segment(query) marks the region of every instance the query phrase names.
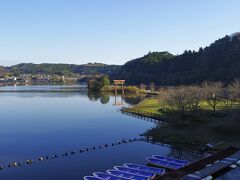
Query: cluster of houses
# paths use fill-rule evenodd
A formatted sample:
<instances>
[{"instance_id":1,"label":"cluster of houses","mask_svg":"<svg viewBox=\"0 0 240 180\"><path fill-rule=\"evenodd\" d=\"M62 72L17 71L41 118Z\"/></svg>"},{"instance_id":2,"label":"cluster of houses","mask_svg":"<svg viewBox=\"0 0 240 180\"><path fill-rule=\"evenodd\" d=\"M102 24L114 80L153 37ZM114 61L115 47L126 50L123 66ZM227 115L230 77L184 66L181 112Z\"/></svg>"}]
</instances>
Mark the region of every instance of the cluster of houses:
<instances>
[{"instance_id":1,"label":"cluster of houses","mask_svg":"<svg viewBox=\"0 0 240 180\"><path fill-rule=\"evenodd\" d=\"M8 76L2 77L0 78L0 82L26 82L24 83L33 82L47 82L54 78L53 77L52 75L47 75L39 74L35 75L29 74L22 74L18 76ZM62 77L63 79L65 78L63 77Z\"/></svg>"},{"instance_id":2,"label":"cluster of houses","mask_svg":"<svg viewBox=\"0 0 240 180\"><path fill-rule=\"evenodd\" d=\"M41 84L58 83L75 83L79 80L76 78L71 78L57 75L41 74L22 74L18 76L10 76L0 77L0 85L13 85L30 84Z\"/></svg>"}]
</instances>

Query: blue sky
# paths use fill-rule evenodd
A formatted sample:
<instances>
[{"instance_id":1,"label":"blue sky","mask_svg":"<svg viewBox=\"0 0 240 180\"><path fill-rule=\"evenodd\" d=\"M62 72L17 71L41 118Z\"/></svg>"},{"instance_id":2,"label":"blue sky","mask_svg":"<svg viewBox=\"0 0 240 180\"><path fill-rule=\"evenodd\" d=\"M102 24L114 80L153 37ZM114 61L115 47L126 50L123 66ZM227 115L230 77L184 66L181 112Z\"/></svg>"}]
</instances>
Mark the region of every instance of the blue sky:
<instances>
[{"instance_id":1,"label":"blue sky","mask_svg":"<svg viewBox=\"0 0 240 180\"><path fill-rule=\"evenodd\" d=\"M46 62L53 63L68 63L81 64L89 62L100 62L110 64L122 64L131 59L139 57L151 51L168 51L174 54L180 54L186 49L197 50L201 47L205 47L217 39L234 32L240 31L240 25L239 21L240 13L239 9L240 5L240 0L141 0L0 0L0 65L10 65L23 62L42 63Z\"/></svg>"}]
</instances>

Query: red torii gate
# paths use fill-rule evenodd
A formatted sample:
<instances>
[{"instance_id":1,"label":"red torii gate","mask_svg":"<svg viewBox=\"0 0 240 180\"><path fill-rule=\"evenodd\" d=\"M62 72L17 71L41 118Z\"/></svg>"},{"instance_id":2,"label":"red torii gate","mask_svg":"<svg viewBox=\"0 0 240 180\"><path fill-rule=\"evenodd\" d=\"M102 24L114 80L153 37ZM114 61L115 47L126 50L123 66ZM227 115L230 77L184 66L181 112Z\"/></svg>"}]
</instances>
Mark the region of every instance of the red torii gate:
<instances>
[{"instance_id":1,"label":"red torii gate","mask_svg":"<svg viewBox=\"0 0 240 180\"><path fill-rule=\"evenodd\" d=\"M114 83L115 94L117 94L117 86L120 85L121 85L122 89L122 94L124 94L124 88L125 80L114 80L113 79Z\"/></svg>"}]
</instances>

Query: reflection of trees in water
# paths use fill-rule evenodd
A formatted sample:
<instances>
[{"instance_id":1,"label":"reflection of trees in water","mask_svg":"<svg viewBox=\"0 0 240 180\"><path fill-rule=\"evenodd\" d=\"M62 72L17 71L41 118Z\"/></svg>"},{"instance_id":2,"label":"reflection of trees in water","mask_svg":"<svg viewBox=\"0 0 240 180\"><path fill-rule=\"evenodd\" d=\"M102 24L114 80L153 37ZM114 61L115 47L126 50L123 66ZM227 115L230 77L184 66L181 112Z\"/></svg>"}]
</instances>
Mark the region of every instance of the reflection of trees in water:
<instances>
[{"instance_id":1,"label":"reflection of trees in water","mask_svg":"<svg viewBox=\"0 0 240 180\"><path fill-rule=\"evenodd\" d=\"M123 97L123 98L125 102L126 103L130 105L134 105L137 104L143 100L146 96L144 95L126 95L126 93Z\"/></svg>"},{"instance_id":2,"label":"reflection of trees in water","mask_svg":"<svg viewBox=\"0 0 240 180\"><path fill-rule=\"evenodd\" d=\"M99 101L103 104L107 104L109 102L110 98L111 97L107 94L105 94L97 92L88 91L88 97L90 101L96 101L101 100Z\"/></svg>"},{"instance_id":3,"label":"reflection of trees in water","mask_svg":"<svg viewBox=\"0 0 240 180\"><path fill-rule=\"evenodd\" d=\"M97 101L99 100L102 104L106 104L109 103L110 100L110 96L117 98L119 98L119 97L124 100L125 103L130 105L134 105L138 103L143 100L143 99L147 97L144 95L127 94L122 95L120 94L116 95L113 93L105 93L89 91L88 92L87 94L90 101Z\"/></svg>"},{"instance_id":4,"label":"reflection of trees in water","mask_svg":"<svg viewBox=\"0 0 240 180\"><path fill-rule=\"evenodd\" d=\"M107 104L109 102L110 98L110 96L104 95L103 94L100 98L100 102L103 104Z\"/></svg>"},{"instance_id":5,"label":"reflection of trees in water","mask_svg":"<svg viewBox=\"0 0 240 180\"><path fill-rule=\"evenodd\" d=\"M191 161L191 162L200 160L201 159L204 157L204 153L202 152L200 152L192 150L188 150L175 147L171 147L171 150L169 156L177 159L182 159Z\"/></svg>"},{"instance_id":6,"label":"reflection of trees in water","mask_svg":"<svg viewBox=\"0 0 240 180\"><path fill-rule=\"evenodd\" d=\"M100 97L100 93L98 92L88 91L88 94L87 94L90 101L98 101L98 100Z\"/></svg>"}]
</instances>

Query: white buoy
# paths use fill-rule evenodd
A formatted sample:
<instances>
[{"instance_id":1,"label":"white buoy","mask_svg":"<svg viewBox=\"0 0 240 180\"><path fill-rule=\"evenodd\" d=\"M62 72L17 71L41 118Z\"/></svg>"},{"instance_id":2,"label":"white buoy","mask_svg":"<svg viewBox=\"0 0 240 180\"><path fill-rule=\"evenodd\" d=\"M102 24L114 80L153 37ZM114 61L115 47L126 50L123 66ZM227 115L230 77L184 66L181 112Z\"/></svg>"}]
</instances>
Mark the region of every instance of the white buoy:
<instances>
[{"instance_id":1,"label":"white buoy","mask_svg":"<svg viewBox=\"0 0 240 180\"><path fill-rule=\"evenodd\" d=\"M45 159L43 157L39 157L38 159L39 161L43 161Z\"/></svg>"},{"instance_id":2,"label":"white buoy","mask_svg":"<svg viewBox=\"0 0 240 180\"><path fill-rule=\"evenodd\" d=\"M13 165L15 167L19 164L16 162L14 162Z\"/></svg>"}]
</instances>

